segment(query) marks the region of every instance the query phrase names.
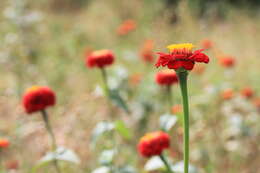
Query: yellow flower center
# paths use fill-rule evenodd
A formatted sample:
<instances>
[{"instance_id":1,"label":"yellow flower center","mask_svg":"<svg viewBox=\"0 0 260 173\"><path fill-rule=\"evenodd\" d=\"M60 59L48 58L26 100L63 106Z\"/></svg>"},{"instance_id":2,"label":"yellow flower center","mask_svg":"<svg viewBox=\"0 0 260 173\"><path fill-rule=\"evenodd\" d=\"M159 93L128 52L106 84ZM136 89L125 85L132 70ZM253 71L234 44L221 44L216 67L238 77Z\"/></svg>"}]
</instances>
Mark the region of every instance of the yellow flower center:
<instances>
[{"instance_id":1,"label":"yellow flower center","mask_svg":"<svg viewBox=\"0 0 260 173\"><path fill-rule=\"evenodd\" d=\"M26 92L30 92L38 90L38 89L42 87L38 86L34 85L36 86L33 86L27 89Z\"/></svg>"},{"instance_id":2,"label":"yellow flower center","mask_svg":"<svg viewBox=\"0 0 260 173\"><path fill-rule=\"evenodd\" d=\"M148 133L139 140L141 141L148 141L153 139L160 135L160 132L154 132L152 133Z\"/></svg>"},{"instance_id":3,"label":"yellow flower center","mask_svg":"<svg viewBox=\"0 0 260 173\"><path fill-rule=\"evenodd\" d=\"M107 54L111 51L104 49L102 50L98 50L93 52L93 56L98 56L96 57L101 56Z\"/></svg>"},{"instance_id":4,"label":"yellow flower center","mask_svg":"<svg viewBox=\"0 0 260 173\"><path fill-rule=\"evenodd\" d=\"M167 46L167 47L171 52L174 51L184 51L182 50L188 51L192 51L192 50L195 46L193 44L189 43L185 43L181 44L172 44Z\"/></svg>"}]
</instances>

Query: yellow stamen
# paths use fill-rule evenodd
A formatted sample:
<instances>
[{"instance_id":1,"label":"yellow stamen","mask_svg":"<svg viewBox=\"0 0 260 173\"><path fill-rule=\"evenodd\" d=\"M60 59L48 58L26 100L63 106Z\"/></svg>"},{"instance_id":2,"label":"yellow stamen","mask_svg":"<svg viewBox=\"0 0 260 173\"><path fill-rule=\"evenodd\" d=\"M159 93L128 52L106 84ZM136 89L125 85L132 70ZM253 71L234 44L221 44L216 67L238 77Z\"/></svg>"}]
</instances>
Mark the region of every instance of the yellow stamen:
<instances>
[{"instance_id":1,"label":"yellow stamen","mask_svg":"<svg viewBox=\"0 0 260 173\"><path fill-rule=\"evenodd\" d=\"M172 44L166 47L171 51L175 51L173 50L182 51L182 50L191 51L195 46L193 44L189 43L185 43L181 44Z\"/></svg>"}]
</instances>

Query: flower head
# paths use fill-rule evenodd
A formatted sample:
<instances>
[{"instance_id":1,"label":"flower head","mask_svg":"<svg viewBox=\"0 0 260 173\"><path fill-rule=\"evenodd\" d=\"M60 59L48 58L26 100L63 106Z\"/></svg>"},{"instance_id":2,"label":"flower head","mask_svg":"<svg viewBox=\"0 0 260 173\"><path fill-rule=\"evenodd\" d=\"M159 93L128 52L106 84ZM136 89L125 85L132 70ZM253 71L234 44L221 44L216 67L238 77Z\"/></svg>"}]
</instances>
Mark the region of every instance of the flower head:
<instances>
[{"instance_id":1,"label":"flower head","mask_svg":"<svg viewBox=\"0 0 260 173\"><path fill-rule=\"evenodd\" d=\"M3 148L8 148L10 144L9 140L5 139L0 139L0 149Z\"/></svg>"},{"instance_id":2,"label":"flower head","mask_svg":"<svg viewBox=\"0 0 260 173\"><path fill-rule=\"evenodd\" d=\"M254 92L252 88L248 87L246 87L241 90L241 95L246 98L248 98L248 99L253 97L254 96Z\"/></svg>"},{"instance_id":3,"label":"flower head","mask_svg":"<svg viewBox=\"0 0 260 173\"><path fill-rule=\"evenodd\" d=\"M107 50L103 49L105 50L100 50L91 52L87 57L86 55L86 65L91 68L94 67L102 68L109 65L113 64L114 60L114 55L112 51L108 50Z\"/></svg>"},{"instance_id":4,"label":"flower head","mask_svg":"<svg viewBox=\"0 0 260 173\"><path fill-rule=\"evenodd\" d=\"M164 151L162 150L166 149L170 147L170 137L167 133L159 131L151 133L149 133L142 137L139 142L138 146L138 150L141 155L145 157L150 157L152 156L159 155Z\"/></svg>"},{"instance_id":5,"label":"flower head","mask_svg":"<svg viewBox=\"0 0 260 173\"><path fill-rule=\"evenodd\" d=\"M153 63L154 59L154 54L153 50L154 46L154 41L152 40L148 40L146 41L145 41L141 49L140 54L143 61L149 63Z\"/></svg>"},{"instance_id":6,"label":"flower head","mask_svg":"<svg viewBox=\"0 0 260 173\"><path fill-rule=\"evenodd\" d=\"M25 93L22 100L24 109L27 113L31 113L46 109L46 108L50 106L54 106L56 101L55 93L49 88L47 87L38 86L34 86L30 88L29 87Z\"/></svg>"},{"instance_id":7,"label":"flower head","mask_svg":"<svg viewBox=\"0 0 260 173\"><path fill-rule=\"evenodd\" d=\"M208 39L204 39L203 41L202 39L200 43L201 45L204 49L208 49L212 48L214 44L213 43L212 41Z\"/></svg>"},{"instance_id":8,"label":"flower head","mask_svg":"<svg viewBox=\"0 0 260 173\"><path fill-rule=\"evenodd\" d=\"M178 82L178 78L176 72L174 70L166 69L164 70L162 70L157 73L155 77L156 83L160 85L169 85L176 84Z\"/></svg>"},{"instance_id":9,"label":"flower head","mask_svg":"<svg viewBox=\"0 0 260 173\"><path fill-rule=\"evenodd\" d=\"M175 104L177 105L172 106L171 110L172 114L177 114L181 112L182 112L182 105L178 104Z\"/></svg>"},{"instance_id":10,"label":"flower head","mask_svg":"<svg viewBox=\"0 0 260 173\"><path fill-rule=\"evenodd\" d=\"M260 97L253 99L252 103L253 103L254 106L258 109L260 109Z\"/></svg>"},{"instance_id":11,"label":"flower head","mask_svg":"<svg viewBox=\"0 0 260 173\"><path fill-rule=\"evenodd\" d=\"M222 56L224 57L219 57L219 61L220 65L224 67L229 68L233 67L235 65L235 61L234 57L230 56Z\"/></svg>"},{"instance_id":12,"label":"flower head","mask_svg":"<svg viewBox=\"0 0 260 173\"><path fill-rule=\"evenodd\" d=\"M189 43L184 43L186 44L174 44L170 45L167 47L170 51L171 52L167 54L165 53L157 53L160 55L158 61L157 59L156 67L162 66L166 66L170 69L173 69L178 70L179 68L183 68L187 70L192 70L194 66L195 62L199 62L208 63L209 61L209 57L203 53L202 54L203 49L195 50L197 51L192 51L193 47L194 48L193 44Z\"/></svg>"},{"instance_id":13,"label":"flower head","mask_svg":"<svg viewBox=\"0 0 260 173\"><path fill-rule=\"evenodd\" d=\"M119 26L117 29L117 34L121 36L126 35L130 32L134 30L135 30L136 26L136 22L134 20L130 19L129 19L127 20L126 20L120 25Z\"/></svg>"},{"instance_id":14,"label":"flower head","mask_svg":"<svg viewBox=\"0 0 260 173\"><path fill-rule=\"evenodd\" d=\"M5 164L6 169L11 170L17 170L19 168L19 164L18 160L9 160L11 161L7 161Z\"/></svg>"},{"instance_id":15,"label":"flower head","mask_svg":"<svg viewBox=\"0 0 260 173\"><path fill-rule=\"evenodd\" d=\"M222 90L221 96L224 100L228 100L233 98L234 97L234 93L233 89L229 88L227 90L226 88L223 92Z\"/></svg>"}]
</instances>

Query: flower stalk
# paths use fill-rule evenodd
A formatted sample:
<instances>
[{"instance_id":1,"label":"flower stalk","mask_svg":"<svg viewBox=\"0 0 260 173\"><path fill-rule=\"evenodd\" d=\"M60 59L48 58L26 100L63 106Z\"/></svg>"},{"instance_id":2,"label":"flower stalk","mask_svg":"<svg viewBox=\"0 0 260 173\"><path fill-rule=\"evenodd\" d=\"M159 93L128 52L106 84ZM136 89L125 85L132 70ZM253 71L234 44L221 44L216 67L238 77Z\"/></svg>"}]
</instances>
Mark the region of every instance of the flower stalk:
<instances>
[{"instance_id":1,"label":"flower stalk","mask_svg":"<svg viewBox=\"0 0 260 173\"><path fill-rule=\"evenodd\" d=\"M182 95L183 103L184 121L184 138L183 136L184 144L184 173L188 173L189 169L189 107L188 96L187 85L187 81L188 71L183 69L181 69L177 71L177 73L179 80Z\"/></svg>"},{"instance_id":2,"label":"flower stalk","mask_svg":"<svg viewBox=\"0 0 260 173\"><path fill-rule=\"evenodd\" d=\"M167 160L163 154L160 154L159 156L162 161L164 164L167 170L167 173L174 173L171 168L171 167Z\"/></svg>"},{"instance_id":3,"label":"flower stalk","mask_svg":"<svg viewBox=\"0 0 260 173\"><path fill-rule=\"evenodd\" d=\"M43 109L42 111L41 109L41 113L45 124L46 129L48 132L50 136L52 144L52 152L56 155L57 146L56 141L56 139L51 126L49 120L48 115L45 109ZM58 159L57 161L56 157L55 155L54 162L53 161L55 168L57 172L57 173L61 173L60 166L59 168Z\"/></svg>"}]
</instances>

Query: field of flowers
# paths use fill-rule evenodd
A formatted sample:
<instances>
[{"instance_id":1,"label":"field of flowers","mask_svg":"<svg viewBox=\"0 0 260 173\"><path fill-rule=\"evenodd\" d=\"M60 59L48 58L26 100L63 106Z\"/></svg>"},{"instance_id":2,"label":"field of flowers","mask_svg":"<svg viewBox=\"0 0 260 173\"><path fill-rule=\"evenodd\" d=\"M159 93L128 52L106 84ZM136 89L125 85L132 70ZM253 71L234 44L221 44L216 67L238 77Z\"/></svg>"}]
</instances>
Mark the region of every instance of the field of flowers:
<instances>
[{"instance_id":1,"label":"field of flowers","mask_svg":"<svg viewBox=\"0 0 260 173\"><path fill-rule=\"evenodd\" d=\"M260 49L259 45L260 33L259 7L235 6L228 3L223 3L201 6L190 0L169 1L165 0L84 0L1 0L0 5L0 156L0 173L260 173Z\"/></svg>"}]
</instances>

